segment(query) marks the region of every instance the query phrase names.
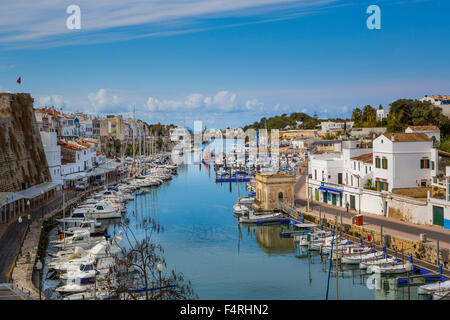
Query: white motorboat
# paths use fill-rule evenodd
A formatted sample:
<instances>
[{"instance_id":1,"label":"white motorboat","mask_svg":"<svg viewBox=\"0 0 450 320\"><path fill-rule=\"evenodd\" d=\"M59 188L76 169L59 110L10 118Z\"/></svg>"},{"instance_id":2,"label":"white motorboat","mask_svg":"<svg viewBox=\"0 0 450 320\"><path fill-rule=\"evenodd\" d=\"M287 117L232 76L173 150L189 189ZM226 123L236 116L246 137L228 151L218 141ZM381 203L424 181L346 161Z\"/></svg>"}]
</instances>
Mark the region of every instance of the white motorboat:
<instances>
[{"instance_id":1,"label":"white motorboat","mask_svg":"<svg viewBox=\"0 0 450 320\"><path fill-rule=\"evenodd\" d=\"M237 204L233 205L233 210L236 215L247 215L249 213L250 209L246 206L242 204L236 203Z\"/></svg>"},{"instance_id":2,"label":"white motorboat","mask_svg":"<svg viewBox=\"0 0 450 320\"><path fill-rule=\"evenodd\" d=\"M372 261L365 261L360 263L360 269L366 269L370 266L379 265L384 265L391 264L389 265L395 264L397 260L395 257L391 258L392 257L387 257L385 258L384 258Z\"/></svg>"},{"instance_id":3,"label":"white motorboat","mask_svg":"<svg viewBox=\"0 0 450 320\"><path fill-rule=\"evenodd\" d=\"M84 220L79 223L75 223L74 227L69 227L65 232L66 235L72 235L78 231L89 230L91 236L98 236L105 235L106 233L106 228L101 226L103 225L102 224L96 220Z\"/></svg>"},{"instance_id":4,"label":"white motorboat","mask_svg":"<svg viewBox=\"0 0 450 320\"><path fill-rule=\"evenodd\" d=\"M246 197L241 199L237 202L240 204L245 205L250 205L254 203L255 199L256 198L250 197Z\"/></svg>"},{"instance_id":5,"label":"white motorboat","mask_svg":"<svg viewBox=\"0 0 450 320\"><path fill-rule=\"evenodd\" d=\"M49 267L54 267L58 263L64 263L70 260L77 259L88 256L94 259L99 258L105 257L109 255L115 254L121 251L120 247L118 245L122 239L122 231L120 234L112 239L108 240L104 240L96 244L91 248L89 250L85 250L80 247L72 247L65 250L61 250L55 255L53 255L53 259L48 264Z\"/></svg>"},{"instance_id":6,"label":"white motorboat","mask_svg":"<svg viewBox=\"0 0 450 320\"><path fill-rule=\"evenodd\" d=\"M102 219L119 218L122 216L120 211L104 202L99 202L93 207L88 208L88 210L86 214L88 218L95 219Z\"/></svg>"},{"instance_id":7,"label":"white motorboat","mask_svg":"<svg viewBox=\"0 0 450 320\"><path fill-rule=\"evenodd\" d=\"M55 247L61 248L80 247L86 249L105 239L104 236L96 237L92 237L89 230L77 230L73 235L65 238L51 241L50 243L54 244Z\"/></svg>"},{"instance_id":8,"label":"white motorboat","mask_svg":"<svg viewBox=\"0 0 450 320\"><path fill-rule=\"evenodd\" d=\"M371 252L371 248L367 247L362 247L354 245L355 246L344 246L337 249L333 249L333 259L335 260L336 258L340 259L343 257L347 256L347 257L359 255L368 254Z\"/></svg>"},{"instance_id":9,"label":"white motorboat","mask_svg":"<svg viewBox=\"0 0 450 320\"><path fill-rule=\"evenodd\" d=\"M303 246L307 246L313 241L323 241L323 239L329 237L331 234L331 232L327 231L320 230L312 233L295 235L294 240L294 241L299 242L299 245Z\"/></svg>"},{"instance_id":10,"label":"white motorboat","mask_svg":"<svg viewBox=\"0 0 450 320\"><path fill-rule=\"evenodd\" d=\"M341 257L341 263L346 264L358 264L358 265L362 262L367 261L371 261L376 260L384 255L384 253L380 251L375 252L366 254L355 254Z\"/></svg>"},{"instance_id":11,"label":"white motorboat","mask_svg":"<svg viewBox=\"0 0 450 320\"><path fill-rule=\"evenodd\" d=\"M450 289L447 290L439 291L432 292L432 299L435 300L444 300L442 299L449 300L450 298Z\"/></svg>"},{"instance_id":12,"label":"white motorboat","mask_svg":"<svg viewBox=\"0 0 450 320\"><path fill-rule=\"evenodd\" d=\"M442 281L430 284L426 284L421 286L419 286L417 290L418 294L425 294L432 293L438 291L450 290L450 280L445 280L447 281Z\"/></svg>"},{"instance_id":13,"label":"white motorboat","mask_svg":"<svg viewBox=\"0 0 450 320\"><path fill-rule=\"evenodd\" d=\"M243 216L239 217L239 223L256 223L273 222L277 222L283 219L283 213L264 214L260 215L255 215L253 211L249 210L248 218L247 216Z\"/></svg>"},{"instance_id":14,"label":"white motorboat","mask_svg":"<svg viewBox=\"0 0 450 320\"><path fill-rule=\"evenodd\" d=\"M78 293L84 292L90 289L93 285L95 281L94 273L95 273L93 270L92 274L87 273L84 277L78 277L74 279L74 280L67 284L56 288L55 291L61 294Z\"/></svg>"},{"instance_id":15,"label":"white motorboat","mask_svg":"<svg viewBox=\"0 0 450 320\"><path fill-rule=\"evenodd\" d=\"M408 272L412 271L412 269L413 265L409 262L402 264L398 264L388 265L390 264L382 265L376 265L370 266L367 268L367 272L370 273L391 274L399 274Z\"/></svg>"}]
</instances>

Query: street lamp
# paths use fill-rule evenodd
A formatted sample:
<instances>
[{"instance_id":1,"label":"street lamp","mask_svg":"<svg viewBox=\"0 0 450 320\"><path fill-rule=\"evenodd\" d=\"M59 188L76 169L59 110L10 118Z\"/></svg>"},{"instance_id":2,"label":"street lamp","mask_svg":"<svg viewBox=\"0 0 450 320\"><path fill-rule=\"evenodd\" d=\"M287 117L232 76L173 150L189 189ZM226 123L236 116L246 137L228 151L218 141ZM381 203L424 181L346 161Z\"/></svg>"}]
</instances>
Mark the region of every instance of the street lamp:
<instances>
[{"instance_id":1,"label":"street lamp","mask_svg":"<svg viewBox=\"0 0 450 320\"><path fill-rule=\"evenodd\" d=\"M162 300L162 283L161 274L163 267L161 263L159 263L158 262L157 267L159 274L160 290L160 300Z\"/></svg>"},{"instance_id":2,"label":"street lamp","mask_svg":"<svg viewBox=\"0 0 450 320\"><path fill-rule=\"evenodd\" d=\"M41 260L38 260L35 266L35 267L39 274L39 300L41 300L41 271L43 266Z\"/></svg>"}]
</instances>

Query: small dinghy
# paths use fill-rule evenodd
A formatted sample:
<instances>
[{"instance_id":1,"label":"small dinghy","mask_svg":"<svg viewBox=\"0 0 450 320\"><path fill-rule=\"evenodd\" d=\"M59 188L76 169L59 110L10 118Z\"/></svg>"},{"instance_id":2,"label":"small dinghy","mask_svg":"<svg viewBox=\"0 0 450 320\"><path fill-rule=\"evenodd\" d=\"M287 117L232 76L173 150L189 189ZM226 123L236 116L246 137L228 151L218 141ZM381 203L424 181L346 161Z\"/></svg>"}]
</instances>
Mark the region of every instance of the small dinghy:
<instances>
[{"instance_id":1,"label":"small dinghy","mask_svg":"<svg viewBox=\"0 0 450 320\"><path fill-rule=\"evenodd\" d=\"M373 261L365 261L360 263L360 269L366 269L370 266L381 265L385 265L390 264L390 265L394 264L397 260L394 256L393 258L384 258Z\"/></svg>"},{"instance_id":2,"label":"small dinghy","mask_svg":"<svg viewBox=\"0 0 450 320\"><path fill-rule=\"evenodd\" d=\"M412 271L412 269L413 265L409 262L408 262L404 264L382 265L377 265L371 266L367 268L367 272L371 273L388 274L399 274L408 272Z\"/></svg>"},{"instance_id":3,"label":"small dinghy","mask_svg":"<svg viewBox=\"0 0 450 320\"><path fill-rule=\"evenodd\" d=\"M341 262L345 264L351 264L358 265L362 262L367 261L371 261L376 260L380 258L384 255L384 253L380 251L375 252L366 254L358 254L346 256L341 257Z\"/></svg>"},{"instance_id":4,"label":"small dinghy","mask_svg":"<svg viewBox=\"0 0 450 320\"><path fill-rule=\"evenodd\" d=\"M447 281L438 282L430 284L419 286L417 290L418 294L427 294L431 292L432 293L438 291L450 290L450 280L445 280Z\"/></svg>"},{"instance_id":5,"label":"small dinghy","mask_svg":"<svg viewBox=\"0 0 450 320\"><path fill-rule=\"evenodd\" d=\"M256 223L273 222L277 222L281 220L283 220L283 213L265 214L259 215L255 215L253 211L251 210L250 209L248 217L239 217L239 223Z\"/></svg>"}]
</instances>

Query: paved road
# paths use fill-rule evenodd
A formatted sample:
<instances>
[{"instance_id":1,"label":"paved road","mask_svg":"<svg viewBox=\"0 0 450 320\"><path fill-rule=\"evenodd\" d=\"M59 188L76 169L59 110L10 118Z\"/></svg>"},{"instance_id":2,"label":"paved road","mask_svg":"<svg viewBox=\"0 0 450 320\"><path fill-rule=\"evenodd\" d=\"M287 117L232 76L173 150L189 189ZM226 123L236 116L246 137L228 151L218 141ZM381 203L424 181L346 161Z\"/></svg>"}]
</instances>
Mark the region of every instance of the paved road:
<instances>
[{"instance_id":1,"label":"paved road","mask_svg":"<svg viewBox=\"0 0 450 320\"><path fill-rule=\"evenodd\" d=\"M422 233L426 233L428 238L445 242L450 244L450 231L443 230L441 231L435 231L423 228L418 225L407 224L400 222L396 222L391 220L387 220L382 217L376 217L372 216L364 215L364 222L371 224L380 226L381 224L385 228L389 228L397 231L411 234L419 236ZM333 214L342 212L342 217L347 218L352 218L354 214L345 212L347 211L338 207L334 208L329 208L331 207L321 205L316 202L310 203L310 207L316 210L320 208L322 212ZM306 199L299 198L295 200L296 207L305 207L307 203ZM299 180L295 188L297 192L305 182L305 174Z\"/></svg>"},{"instance_id":2,"label":"paved road","mask_svg":"<svg viewBox=\"0 0 450 320\"><path fill-rule=\"evenodd\" d=\"M20 245L21 240L26 228L28 221L27 216L23 216L20 224L17 220L10 225L3 236L0 242L0 283L6 283L9 271L17 251ZM53 210L62 205L62 194L60 197L40 208L32 212L31 217L32 221L39 218L44 214ZM69 192L65 194L65 200L67 201L76 196L76 192Z\"/></svg>"}]
</instances>

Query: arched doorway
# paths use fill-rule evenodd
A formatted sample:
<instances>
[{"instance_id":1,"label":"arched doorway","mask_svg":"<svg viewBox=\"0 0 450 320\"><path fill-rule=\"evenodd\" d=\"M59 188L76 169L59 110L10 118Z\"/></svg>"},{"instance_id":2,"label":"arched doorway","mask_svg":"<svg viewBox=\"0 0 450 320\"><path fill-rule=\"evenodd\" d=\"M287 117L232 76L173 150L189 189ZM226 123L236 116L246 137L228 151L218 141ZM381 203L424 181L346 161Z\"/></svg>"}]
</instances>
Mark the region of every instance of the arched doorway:
<instances>
[{"instance_id":1,"label":"arched doorway","mask_svg":"<svg viewBox=\"0 0 450 320\"><path fill-rule=\"evenodd\" d=\"M281 192L279 192L278 197L278 202L281 203L283 202L283 193Z\"/></svg>"}]
</instances>

